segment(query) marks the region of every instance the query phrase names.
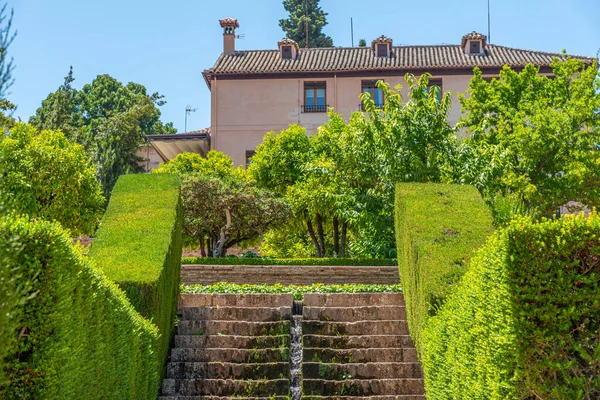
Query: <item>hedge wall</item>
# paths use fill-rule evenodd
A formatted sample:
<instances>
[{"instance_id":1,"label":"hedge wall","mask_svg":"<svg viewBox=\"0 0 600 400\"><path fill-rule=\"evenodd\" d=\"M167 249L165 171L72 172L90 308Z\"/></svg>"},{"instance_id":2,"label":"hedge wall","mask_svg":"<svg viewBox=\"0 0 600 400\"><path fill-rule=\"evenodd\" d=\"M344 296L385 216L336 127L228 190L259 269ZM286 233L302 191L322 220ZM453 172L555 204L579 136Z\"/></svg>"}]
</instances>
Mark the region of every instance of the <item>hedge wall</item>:
<instances>
[{"instance_id":1,"label":"hedge wall","mask_svg":"<svg viewBox=\"0 0 600 400\"><path fill-rule=\"evenodd\" d=\"M11 290L18 295L18 302L12 302L9 310L6 302L2 303L2 316L8 315L11 336L3 338L1 368L11 383L0 388L0 398L71 399L155 399L159 387L157 351L158 330L152 323L138 314L129 303L124 293L113 283L92 267L71 245L71 240L58 224L46 222L32 222L24 218L4 217L0 221L0 243L11 241L12 245L4 249L2 267L14 272L16 280L0 280L0 292Z\"/></svg>"},{"instance_id":2,"label":"hedge wall","mask_svg":"<svg viewBox=\"0 0 600 400\"><path fill-rule=\"evenodd\" d=\"M480 195L474 187L469 186L426 183L401 183L396 186L395 217L395 225L397 241L399 273L405 297L409 327L417 349L421 352L421 333L426 324L428 317L435 314L451 290L466 271L469 259L473 251L482 245L487 237L493 232L491 216Z\"/></svg>"},{"instance_id":3,"label":"hedge wall","mask_svg":"<svg viewBox=\"0 0 600 400\"><path fill-rule=\"evenodd\" d=\"M121 176L115 186L105 215L90 250L90 256L104 273L124 290L135 309L158 326L161 336L159 340L159 358L162 366L166 360L177 306L182 245L181 240L181 229L182 219L179 177L165 174L139 174Z\"/></svg>"},{"instance_id":4,"label":"hedge wall","mask_svg":"<svg viewBox=\"0 0 600 400\"><path fill-rule=\"evenodd\" d=\"M423 336L424 352L423 362L428 399L600 399L600 217L593 215L587 220L582 217L572 217L535 224L528 220L516 221L505 230L494 235L476 256L462 282L437 316L431 318Z\"/></svg>"},{"instance_id":5,"label":"hedge wall","mask_svg":"<svg viewBox=\"0 0 600 400\"><path fill-rule=\"evenodd\" d=\"M282 259L260 258L231 258L227 257L223 258L212 258L191 257L182 259L182 264L218 265L281 265L304 266L393 266L397 265L397 259L360 259L338 258L320 258L298 259Z\"/></svg>"}]
</instances>

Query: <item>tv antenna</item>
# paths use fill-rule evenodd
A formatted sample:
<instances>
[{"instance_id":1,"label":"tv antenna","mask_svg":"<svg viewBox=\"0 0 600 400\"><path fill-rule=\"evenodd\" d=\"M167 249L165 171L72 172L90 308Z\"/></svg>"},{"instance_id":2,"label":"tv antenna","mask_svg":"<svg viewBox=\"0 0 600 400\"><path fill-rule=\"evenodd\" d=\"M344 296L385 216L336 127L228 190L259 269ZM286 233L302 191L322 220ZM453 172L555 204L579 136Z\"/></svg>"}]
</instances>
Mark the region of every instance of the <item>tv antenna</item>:
<instances>
[{"instance_id":1,"label":"tv antenna","mask_svg":"<svg viewBox=\"0 0 600 400\"><path fill-rule=\"evenodd\" d=\"M189 105L187 105L185 109L185 124L184 133L187 133L187 119L188 115L194 112L198 111L198 108L193 108Z\"/></svg>"},{"instance_id":2,"label":"tv antenna","mask_svg":"<svg viewBox=\"0 0 600 400\"><path fill-rule=\"evenodd\" d=\"M236 38L241 40L245 39L245 36L247 35L243 34L240 34L236 35Z\"/></svg>"},{"instance_id":3,"label":"tv antenna","mask_svg":"<svg viewBox=\"0 0 600 400\"><path fill-rule=\"evenodd\" d=\"M491 43L491 27L490 8L490 0L487 1L488 13L487 17L488 21L488 35L487 39L488 43Z\"/></svg>"}]
</instances>

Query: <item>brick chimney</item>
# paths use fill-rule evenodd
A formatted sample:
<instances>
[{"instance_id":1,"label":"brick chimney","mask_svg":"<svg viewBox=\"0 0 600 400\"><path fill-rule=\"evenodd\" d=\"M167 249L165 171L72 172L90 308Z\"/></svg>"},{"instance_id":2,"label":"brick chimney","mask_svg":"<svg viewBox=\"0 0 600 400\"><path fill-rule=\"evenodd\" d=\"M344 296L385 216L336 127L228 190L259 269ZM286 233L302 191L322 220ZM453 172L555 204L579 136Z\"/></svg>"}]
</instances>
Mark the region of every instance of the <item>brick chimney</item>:
<instances>
[{"instance_id":1,"label":"brick chimney","mask_svg":"<svg viewBox=\"0 0 600 400\"><path fill-rule=\"evenodd\" d=\"M236 37L235 32L236 28L240 28L237 19L231 18L226 18L219 21L221 27L225 30L223 35L224 39L223 54L227 55L235 53L235 39Z\"/></svg>"}]
</instances>

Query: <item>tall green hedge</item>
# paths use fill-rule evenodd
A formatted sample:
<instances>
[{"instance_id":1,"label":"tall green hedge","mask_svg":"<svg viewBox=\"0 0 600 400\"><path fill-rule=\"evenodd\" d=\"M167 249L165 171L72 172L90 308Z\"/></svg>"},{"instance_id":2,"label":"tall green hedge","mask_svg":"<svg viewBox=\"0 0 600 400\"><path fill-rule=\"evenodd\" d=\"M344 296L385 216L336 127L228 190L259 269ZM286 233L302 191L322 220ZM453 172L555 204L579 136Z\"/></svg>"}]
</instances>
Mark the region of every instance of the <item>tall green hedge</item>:
<instances>
[{"instance_id":1,"label":"tall green hedge","mask_svg":"<svg viewBox=\"0 0 600 400\"><path fill-rule=\"evenodd\" d=\"M587 220L581 216L534 223L529 220L520 220L494 235L476 256L462 282L437 316L430 319L423 336L424 350L423 360L427 399L600 399L600 217L593 215Z\"/></svg>"},{"instance_id":2,"label":"tall green hedge","mask_svg":"<svg viewBox=\"0 0 600 400\"><path fill-rule=\"evenodd\" d=\"M400 183L396 185L395 214L395 225L397 242L399 274L405 297L409 327L417 349L422 350L421 333L431 315L435 314L448 295L467 269L468 261L473 251L482 245L487 237L493 232L491 216L480 195L474 187L469 186L426 183Z\"/></svg>"},{"instance_id":3,"label":"tall green hedge","mask_svg":"<svg viewBox=\"0 0 600 400\"><path fill-rule=\"evenodd\" d=\"M10 246L3 246L2 268L14 274L11 280L0 279L0 293L11 292L18 297L17 301L3 302L1 311L3 322L9 325L9 336L3 334L0 366L4 375L9 379L9 384L0 386L0 398L69 399L155 399L159 382L159 365L156 355L157 351L158 329L134 310L121 290L101 273L93 268L71 245L71 240L58 224L47 222L34 222L18 217L3 217L0 221L0 244L10 242Z\"/></svg>"},{"instance_id":4,"label":"tall green hedge","mask_svg":"<svg viewBox=\"0 0 600 400\"><path fill-rule=\"evenodd\" d=\"M162 367L166 360L176 311L179 288L182 245L181 240L182 215L179 178L173 175L163 174L140 174L121 176L115 186L105 215L90 250L90 256L104 273L124 290L135 309L157 325L161 335L159 341L159 357Z\"/></svg>"}]
</instances>

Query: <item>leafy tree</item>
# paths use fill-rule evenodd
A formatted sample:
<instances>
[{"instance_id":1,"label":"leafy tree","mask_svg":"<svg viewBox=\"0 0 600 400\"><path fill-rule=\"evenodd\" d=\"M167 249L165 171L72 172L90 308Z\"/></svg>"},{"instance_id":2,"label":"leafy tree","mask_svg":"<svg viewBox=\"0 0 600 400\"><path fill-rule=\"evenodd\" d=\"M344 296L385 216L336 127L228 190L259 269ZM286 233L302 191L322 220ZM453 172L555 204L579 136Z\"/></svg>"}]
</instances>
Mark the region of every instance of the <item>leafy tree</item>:
<instances>
[{"instance_id":1,"label":"leafy tree","mask_svg":"<svg viewBox=\"0 0 600 400\"><path fill-rule=\"evenodd\" d=\"M360 39L358 45L360 47L366 47L367 45L367 43L365 39Z\"/></svg>"},{"instance_id":2,"label":"leafy tree","mask_svg":"<svg viewBox=\"0 0 600 400\"><path fill-rule=\"evenodd\" d=\"M14 82L12 74L15 67L13 58L8 58L8 49L16 36L16 32L12 31L12 21L14 12L11 8L10 15L7 15L7 5L5 2L0 9L0 129L4 130L13 127L15 122L11 115L17 107L7 99L8 91Z\"/></svg>"},{"instance_id":3,"label":"leafy tree","mask_svg":"<svg viewBox=\"0 0 600 400\"><path fill-rule=\"evenodd\" d=\"M8 135L0 136L0 192L7 206L7 210L37 218L42 218L59 222L74 235L93 233L101 216L104 201L99 184L96 180L95 171L82 146L68 141L62 132L45 130L38 132L33 126L18 122Z\"/></svg>"},{"instance_id":4,"label":"leafy tree","mask_svg":"<svg viewBox=\"0 0 600 400\"><path fill-rule=\"evenodd\" d=\"M50 94L44 101L34 116L30 119L30 123L40 129L61 130L71 140L83 145L96 166L98 178L102 184L104 193L107 197L119 176L125 173L142 171L136 152L144 142L146 135L176 133L171 123L164 125L160 120L160 112L158 107L164 104L163 97L157 93L148 94L144 86L134 83L124 85L108 75L99 75L91 84L87 84L79 91L72 87L73 73L71 69L64 82L55 93Z\"/></svg>"},{"instance_id":5,"label":"leafy tree","mask_svg":"<svg viewBox=\"0 0 600 400\"><path fill-rule=\"evenodd\" d=\"M500 73L500 77L489 82L483 79L480 69L476 69L468 90L469 96L460 96L464 116L459 123L470 135L458 154L459 166L457 179L476 185L494 210L496 204L505 207L507 197L517 200L527 212L549 215L568 201L575 201L591 206L600 206L600 151L596 148L600 140L600 82L597 62L587 68L581 60L569 59L557 60L551 64L554 77L541 76L537 67L528 64L520 73L505 66Z\"/></svg>"},{"instance_id":6,"label":"leafy tree","mask_svg":"<svg viewBox=\"0 0 600 400\"><path fill-rule=\"evenodd\" d=\"M184 229L189 236L199 238L203 257L207 255L204 249L205 239L213 257L223 257L229 248L242 242L256 238L272 227L276 227L288 218L288 208L284 201L276 198L244 181L230 182L197 174L190 174L184 178L182 188L184 223Z\"/></svg>"},{"instance_id":7,"label":"leafy tree","mask_svg":"<svg viewBox=\"0 0 600 400\"><path fill-rule=\"evenodd\" d=\"M155 173L169 173L183 176L194 173L202 176L229 181L234 180L245 180L245 170L240 167L234 169L232 158L221 152L210 150L205 158L198 154L189 152L181 153L171 160L153 171Z\"/></svg>"},{"instance_id":8,"label":"leafy tree","mask_svg":"<svg viewBox=\"0 0 600 400\"><path fill-rule=\"evenodd\" d=\"M292 39L297 42L300 47L306 47L306 15L308 15L308 31L309 47L313 48L320 47L333 47L333 42L331 38L323 33L322 29L327 23L326 17L328 14L322 10L319 4L319 0L283 0L284 9L289 13L288 19L283 19L279 21L279 25L283 30L288 38Z\"/></svg>"}]
</instances>

